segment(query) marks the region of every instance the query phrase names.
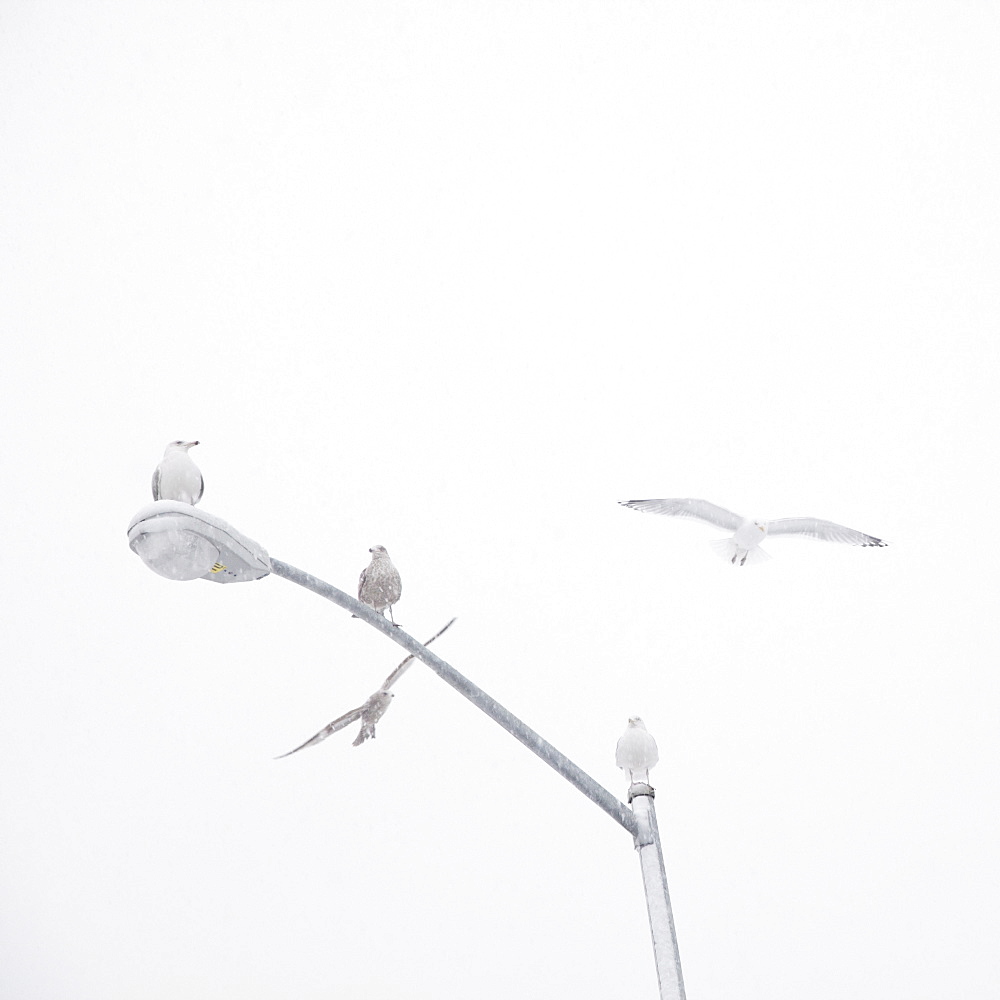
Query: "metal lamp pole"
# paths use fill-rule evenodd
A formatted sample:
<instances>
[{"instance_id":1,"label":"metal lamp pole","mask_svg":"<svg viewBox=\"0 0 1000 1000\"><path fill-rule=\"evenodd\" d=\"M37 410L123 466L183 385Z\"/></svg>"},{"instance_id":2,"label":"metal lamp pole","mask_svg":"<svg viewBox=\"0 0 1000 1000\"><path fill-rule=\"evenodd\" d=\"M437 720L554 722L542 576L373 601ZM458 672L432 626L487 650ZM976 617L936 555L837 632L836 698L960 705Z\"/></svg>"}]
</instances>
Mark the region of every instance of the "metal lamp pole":
<instances>
[{"instance_id":1,"label":"metal lamp pole","mask_svg":"<svg viewBox=\"0 0 1000 1000\"><path fill-rule=\"evenodd\" d=\"M661 1000L686 1000L679 953L653 799L655 790L647 784L633 784L629 791L629 798L638 826L635 841L640 860Z\"/></svg>"},{"instance_id":2,"label":"metal lamp pole","mask_svg":"<svg viewBox=\"0 0 1000 1000\"><path fill-rule=\"evenodd\" d=\"M653 803L654 791L647 783L633 783L629 791L630 809L563 754L465 676L399 628L392 625L380 614L329 584L273 557L270 562L273 573L300 585L363 618L422 661L443 679L566 779L632 834L639 855L651 932L661 1000L685 1000L680 960L661 846Z\"/></svg>"},{"instance_id":3,"label":"metal lamp pole","mask_svg":"<svg viewBox=\"0 0 1000 1000\"><path fill-rule=\"evenodd\" d=\"M129 527L129 544L154 571L170 579L206 579L221 583L252 580L272 573L308 589L347 610L380 631L417 658L577 788L631 834L639 854L653 944L661 1000L685 1000L678 948L653 802L653 789L647 784L633 783L629 791L630 809L561 752L448 663L365 604L320 579L279 560L271 558L261 546L243 536L220 519L180 502L158 501L137 513Z\"/></svg>"}]
</instances>

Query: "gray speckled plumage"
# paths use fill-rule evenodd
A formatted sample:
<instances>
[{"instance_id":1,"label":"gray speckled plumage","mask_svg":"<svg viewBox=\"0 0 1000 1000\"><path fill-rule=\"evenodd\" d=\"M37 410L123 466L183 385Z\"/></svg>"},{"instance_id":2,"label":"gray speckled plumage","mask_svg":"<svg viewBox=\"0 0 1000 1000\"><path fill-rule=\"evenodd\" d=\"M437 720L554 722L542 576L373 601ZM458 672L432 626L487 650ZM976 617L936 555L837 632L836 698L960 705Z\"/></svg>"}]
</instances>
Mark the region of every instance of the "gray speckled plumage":
<instances>
[{"instance_id":1,"label":"gray speckled plumage","mask_svg":"<svg viewBox=\"0 0 1000 1000\"><path fill-rule=\"evenodd\" d=\"M358 599L384 615L387 608L391 621L395 624L391 608L401 597L401 579L384 546L376 545L369 550L372 557L370 563L360 574L358 593Z\"/></svg>"},{"instance_id":2,"label":"gray speckled plumage","mask_svg":"<svg viewBox=\"0 0 1000 1000\"><path fill-rule=\"evenodd\" d=\"M352 745L356 747L368 739L375 737L375 724L386 712L394 696L392 692L381 689L368 698L362 707L361 716L362 725L359 732Z\"/></svg>"}]
</instances>

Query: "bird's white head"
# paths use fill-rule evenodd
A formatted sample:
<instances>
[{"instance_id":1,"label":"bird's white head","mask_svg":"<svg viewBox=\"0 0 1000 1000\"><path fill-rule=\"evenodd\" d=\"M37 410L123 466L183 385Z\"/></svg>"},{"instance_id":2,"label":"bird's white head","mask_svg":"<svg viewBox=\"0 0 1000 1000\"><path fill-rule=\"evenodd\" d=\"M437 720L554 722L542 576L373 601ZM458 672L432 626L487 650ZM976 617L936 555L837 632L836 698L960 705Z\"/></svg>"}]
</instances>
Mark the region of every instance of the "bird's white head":
<instances>
[{"instance_id":1,"label":"bird's white head","mask_svg":"<svg viewBox=\"0 0 1000 1000\"><path fill-rule=\"evenodd\" d=\"M190 448L199 444L199 441L193 441L187 442L179 440L168 443L164 453L181 450L187 452Z\"/></svg>"},{"instance_id":2,"label":"bird's white head","mask_svg":"<svg viewBox=\"0 0 1000 1000\"><path fill-rule=\"evenodd\" d=\"M635 728L639 728L645 730L646 728L643 721L640 717L630 717L628 721L629 726Z\"/></svg>"},{"instance_id":3,"label":"bird's white head","mask_svg":"<svg viewBox=\"0 0 1000 1000\"><path fill-rule=\"evenodd\" d=\"M767 534L767 522L753 521L754 525L765 535Z\"/></svg>"},{"instance_id":4,"label":"bird's white head","mask_svg":"<svg viewBox=\"0 0 1000 1000\"><path fill-rule=\"evenodd\" d=\"M387 555L387 551L385 547L381 545L375 545L369 549L369 552L375 555Z\"/></svg>"}]
</instances>

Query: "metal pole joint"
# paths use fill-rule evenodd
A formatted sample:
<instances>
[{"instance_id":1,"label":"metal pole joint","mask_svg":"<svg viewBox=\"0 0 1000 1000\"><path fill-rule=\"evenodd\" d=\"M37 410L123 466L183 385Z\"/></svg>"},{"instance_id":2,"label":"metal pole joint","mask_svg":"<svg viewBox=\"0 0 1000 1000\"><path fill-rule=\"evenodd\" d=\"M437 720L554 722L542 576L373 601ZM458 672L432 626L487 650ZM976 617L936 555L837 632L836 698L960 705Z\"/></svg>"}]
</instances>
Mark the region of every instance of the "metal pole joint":
<instances>
[{"instance_id":1,"label":"metal pole joint","mask_svg":"<svg viewBox=\"0 0 1000 1000\"><path fill-rule=\"evenodd\" d=\"M629 786L628 795L628 802L630 805L636 796L648 796L651 798L655 798L655 789L647 783L641 782L635 782Z\"/></svg>"}]
</instances>

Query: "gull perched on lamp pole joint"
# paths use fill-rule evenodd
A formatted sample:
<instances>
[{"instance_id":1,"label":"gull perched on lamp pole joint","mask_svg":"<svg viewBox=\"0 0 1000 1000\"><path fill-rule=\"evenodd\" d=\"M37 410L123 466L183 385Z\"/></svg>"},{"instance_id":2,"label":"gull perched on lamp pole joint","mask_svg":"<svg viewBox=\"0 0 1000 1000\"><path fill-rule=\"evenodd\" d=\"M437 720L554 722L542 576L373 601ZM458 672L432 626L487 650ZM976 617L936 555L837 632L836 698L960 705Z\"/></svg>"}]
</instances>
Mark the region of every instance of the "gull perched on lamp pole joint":
<instances>
[{"instance_id":1,"label":"gull perched on lamp pole joint","mask_svg":"<svg viewBox=\"0 0 1000 1000\"><path fill-rule=\"evenodd\" d=\"M384 616L387 608L393 625L395 625L391 607L401 598L401 579L389 556L385 547L381 545L376 545L369 549L371 556L370 564L362 571L359 579L358 598L361 602L368 605Z\"/></svg>"},{"instance_id":2,"label":"gull perched on lamp pole joint","mask_svg":"<svg viewBox=\"0 0 1000 1000\"><path fill-rule=\"evenodd\" d=\"M641 718L631 717L625 732L619 740L616 749L616 764L620 769L628 771L632 783L649 783L649 771L658 761L658 750L654 739L648 732Z\"/></svg>"},{"instance_id":3,"label":"gull perched on lamp pole joint","mask_svg":"<svg viewBox=\"0 0 1000 1000\"><path fill-rule=\"evenodd\" d=\"M746 518L702 499L649 499L619 502L630 509L665 515L696 519L734 533L730 539L716 539L710 543L715 550L734 565L741 566L771 558L759 546L766 536L796 535L865 547L882 547L888 544L878 538L827 520L805 517L786 518L768 521Z\"/></svg>"},{"instance_id":4,"label":"gull perched on lamp pole joint","mask_svg":"<svg viewBox=\"0 0 1000 1000\"><path fill-rule=\"evenodd\" d=\"M195 505L201 500L204 490L203 476L188 454L190 448L199 445L198 441L185 442L178 440L167 444L163 457L152 476L152 491L154 500L172 500Z\"/></svg>"}]
</instances>

